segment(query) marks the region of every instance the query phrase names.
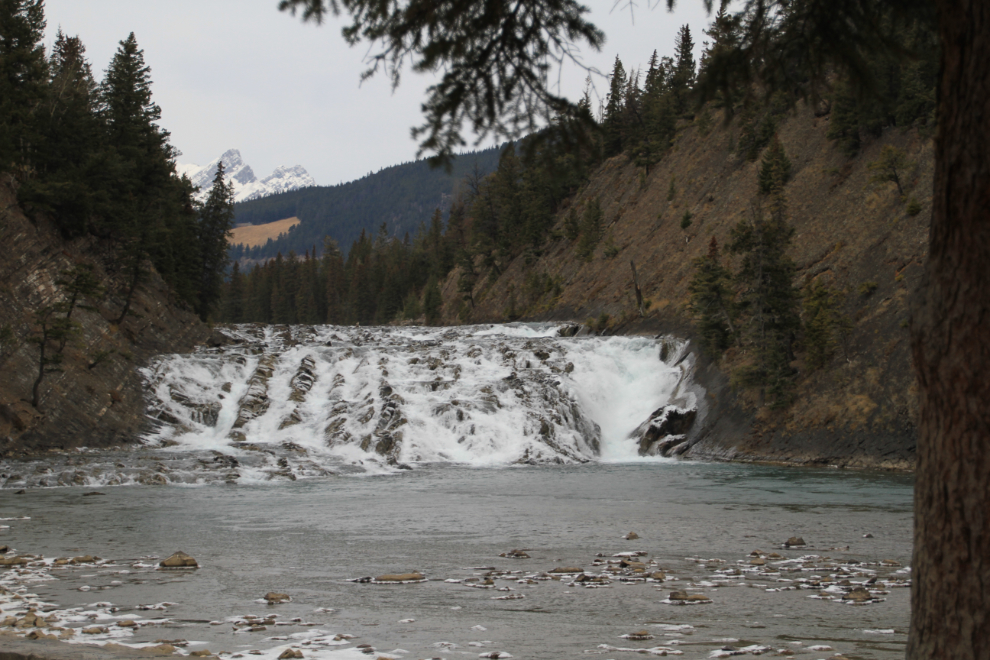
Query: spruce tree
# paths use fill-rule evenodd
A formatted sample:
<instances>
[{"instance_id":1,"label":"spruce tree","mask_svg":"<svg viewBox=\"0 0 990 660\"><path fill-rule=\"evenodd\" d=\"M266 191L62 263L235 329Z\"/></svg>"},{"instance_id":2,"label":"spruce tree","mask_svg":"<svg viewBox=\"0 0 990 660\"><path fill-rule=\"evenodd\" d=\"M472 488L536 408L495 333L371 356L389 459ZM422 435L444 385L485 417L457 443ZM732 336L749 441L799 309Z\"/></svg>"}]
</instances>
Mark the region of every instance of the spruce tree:
<instances>
[{"instance_id":1,"label":"spruce tree","mask_svg":"<svg viewBox=\"0 0 990 660\"><path fill-rule=\"evenodd\" d=\"M197 247L200 255L199 272L199 289L196 310L201 319L205 321L220 299L224 273L229 262L228 249L228 239L234 223L234 197L233 182L227 183L224 178L224 166L221 160L218 166L210 192L199 214Z\"/></svg>"},{"instance_id":2,"label":"spruce tree","mask_svg":"<svg viewBox=\"0 0 990 660\"><path fill-rule=\"evenodd\" d=\"M742 318L739 331L745 344L753 348L753 361L735 375L742 384L763 387L772 408L784 406L790 402L790 384L795 376L789 364L793 356L793 343L800 324L798 313L799 295L793 284L796 267L786 252L794 232L787 222L787 207L781 168L777 166L766 210L756 207L750 222L744 220L731 230L730 252L742 255L741 266L734 279L742 288L739 295Z\"/></svg>"},{"instance_id":3,"label":"spruce tree","mask_svg":"<svg viewBox=\"0 0 990 660\"><path fill-rule=\"evenodd\" d=\"M155 124L160 118L160 109L152 100L150 70L132 32L119 46L107 70L98 92L98 113L102 123L108 154L102 173L104 184L101 194L107 199L97 230L114 238L129 281L125 288L125 300L118 322L127 317L135 290L147 273L146 261L150 261L187 302L196 306L199 288L196 253L188 247L196 240L195 218L190 197L192 191L188 181L175 177L174 162L175 152L169 142L169 133Z\"/></svg>"},{"instance_id":4,"label":"spruce tree","mask_svg":"<svg viewBox=\"0 0 990 660\"><path fill-rule=\"evenodd\" d=\"M676 61L671 82L671 88L673 93L676 112L681 115L687 112L690 106L690 92L694 85L696 70L696 64L693 53L694 44L689 26L685 24L679 31L675 46L676 56Z\"/></svg>"},{"instance_id":5,"label":"spruce tree","mask_svg":"<svg viewBox=\"0 0 990 660\"><path fill-rule=\"evenodd\" d=\"M438 325L441 319L442 297L437 278L433 275L428 282L424 291L423 298L423 311L428 325Z\"/></svg>"},{"instance_id":6,"label":"spruce tree","mask_svg":"<svg viewBox=\"0 0 990 660\"><path fill-rule=\"evenodd\" d=\"M602 128L604 136L604 157L610 157L621 153L623 149L622 135L623 131L624 101L627 83L627 76L621 61L617 55L610 78L610 90L607 98L607 102L602 120Z\"/></svg>"},{"instance_id":7,"label":"spruce tree","mask_svg":"<svg viewBox=\"0 0 990 660\"><path fill-rule=\"evenodd\" d=\"M580 227L580 236L576 249L577 255L582 261L589 262L593 259L594 250L601 238L601 231L602 213L599 199L596 197L586 204L582 217Z\"/></svg>"},{"instance_id":8,"label":"spruce tree","mask_svg":"<svg viewBox=\"0 0 990 660\"><path fill-rule=\"evenodd\" d=\"M239 262L234 260L230 278L223 289L223 304L221 316L222 321L229 323L242 323L245 319L245 278L240 269Z\"/></svg>"},{"instance_id":9,"label":"spruce tree","mask_svg":"<svg viewBox=\"0 0 990 660\"><path fill-rule=\"evenodd\" d=\"M736 334L733 321L736 314L731 274L726 267L722 264L717 240L713 235L706 255L694 259L693 264L695 273L689 286L691 297L691 309L697 320L703 348L711 356L716 359L730 346Z\"/></svg>"},{"instance_id":10,"label":"spruce tree","mask_svg":"<svg viewBox=\"0 0 990 660\"><path fill-rule=\"evenodd\" d=\"M870 183L895 183L900 197L904 196L904 180L908 172L915 167L915 163L909 159L904 152L891 145L884 145L879 158L869 163L867 168L873 173L870 179Z\"/></svg>"},{"instance_id":11,"label":"spruce tree","mask_svg":"<svg viewBox=\"0 0 990 660\"><path fill-rule=\"evenodd\" d=\"M47 63L42 41L46 24L44 14L44 0L1 0L0 5L0 171L18 168L25 172L33 165L34 155L40 145L37 111L46 98L48 91Z\"/></svg>"},{"instance_id":12,"label":"spruce tree","mask_svg":"<svg viewBox=\"0 0 990 660\"><path fill-rule=\"evenodd\" d=\"M782 183L786 183L791 177L792 166L776 133L762 159L759 174L759 191L763 194L768 194L773 190L775 177L780 179Z\"/></svg>"},{"instance_id":13,"label":"spruce tree","mask_svg":"<svg viewBox=\"0 0 990 660\"><path fill-rule=\"evenodd\" d=\"M803 293L803 343L805 350L805 362L808 369L812 371L823 368L832 358L844 333L849 327L849 321L840 311L843 300L842 294L819 281L807 284Z\"/></svg>"}]
</instances>

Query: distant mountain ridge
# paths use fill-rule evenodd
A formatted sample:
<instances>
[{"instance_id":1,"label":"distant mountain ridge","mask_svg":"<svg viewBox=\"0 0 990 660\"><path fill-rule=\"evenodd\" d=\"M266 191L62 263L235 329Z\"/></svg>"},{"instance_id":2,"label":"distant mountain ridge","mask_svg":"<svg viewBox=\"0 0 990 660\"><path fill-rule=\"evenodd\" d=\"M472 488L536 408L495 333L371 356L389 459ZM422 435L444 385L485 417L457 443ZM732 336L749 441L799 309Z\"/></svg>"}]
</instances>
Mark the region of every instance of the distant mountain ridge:
<instances>
[{"instance_id":1,"label":"distant mountain ridge","mask_svg":"<svg viewBox=\"0 0 990 660\"><path fill-rule=\"evenodd\" d=\"M270 176L259 180L250 166L244 162L238 149L230 149L217 159L204 166L192 164L177 164L176 169L180 175L184 174L201 190L194 196L200 201L205 201L216 174L219 163L223 161L225 174L234 187L235 202L243 202L260 198L270 195L318 185L315 180L300 164L290 168L282 166L277 167Z\"/></svg>"},{"instance_id":2,"label":"distant mountain ridge","mask_svg":"<svg viewBox=\"0 0 990 660\"><path fill-rule=\"evenodd\" d=\"M424 159L385 168L354 181L333 186L315 186L253 199L235 205L235 222L239 225L260 225L294 217L301 222L277 239L256 247L232 244L231 256L234 260L261 261L294 251L299 255L313 247L322 248L324 236L335 239L345 254L362 231L374 235L384 223L390 235L402 237L407 233L413 236L421 223L427 223L437 207L446 211L459 185L465 177L474 173L484 176L497 168L502 147L493 147L488 149L459 155L454 161L452 172L433 168Z\"/></svg>"}]
</instances>

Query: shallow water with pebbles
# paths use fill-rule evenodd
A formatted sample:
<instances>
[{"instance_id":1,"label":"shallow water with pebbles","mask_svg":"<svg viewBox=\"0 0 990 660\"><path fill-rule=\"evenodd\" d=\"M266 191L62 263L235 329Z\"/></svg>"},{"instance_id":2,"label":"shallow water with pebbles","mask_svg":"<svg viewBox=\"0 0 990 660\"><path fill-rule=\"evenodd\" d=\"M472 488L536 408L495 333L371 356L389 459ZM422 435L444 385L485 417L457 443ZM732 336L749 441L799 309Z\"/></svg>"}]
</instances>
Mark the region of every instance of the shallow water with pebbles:
<instances>
[{"instance_id":1,"label":"shallow water with pebbles","mask_svg":"<svg viewBox=\"0 0 990 660\"><path fill-rule=\"evenodd\" d=\"M912 479L909 475L665 461L483 468L435 464L379 475L355 472L287 481L150 486L87 487L0 489L0 545L9 545L10 567L0 568L0 623L21 623L20 634L36 631L78 642L171 647L180 655L208 649L225 657L274 658L297 649L305 658L522 658L678 656L685 658L772 656L874 658L903 657L909 614ZM154 450L70 455L56 460L132 466L159 459ZM201 567L193 570L159 570L158 562L179 549L193 556ZM3 469L33 474L44 462L3 465ZM270 592L289 594L290 601L269 605L263 597ZM194 464L211 456L207 451L171 459ZM419 573L425 579L376 580L383 575ZM29 608L42 618L41 626L23 627ZM782 547L790 537L802 537L806 546Z\"/></svg>"}]
</instances>

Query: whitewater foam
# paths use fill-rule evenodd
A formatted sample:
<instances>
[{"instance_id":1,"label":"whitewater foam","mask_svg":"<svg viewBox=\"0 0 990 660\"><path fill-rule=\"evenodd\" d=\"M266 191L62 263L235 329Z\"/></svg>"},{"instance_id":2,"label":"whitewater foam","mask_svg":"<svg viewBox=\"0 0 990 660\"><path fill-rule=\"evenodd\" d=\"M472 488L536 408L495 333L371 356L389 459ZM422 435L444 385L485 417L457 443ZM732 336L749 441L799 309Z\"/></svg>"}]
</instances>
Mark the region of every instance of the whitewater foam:
<instances>
[{"instance_id":1,"label":"whitewater foam","mask_svg":"<svg viewBox=\"0 0 990 660\"><path fill-rule=\"evenodd\" d=\"M695 407L695 395L682 387L688 371L684 344L642 337L560 338L560 326L549 324L509 324L451 328L240 325L223 329L232 343L186 355L162 356L145 371L151 402L149 411L161 425L144 439L174 452L205 451L234 459L236 479L248 481L309 476L340 466L360 467L365 472L391 471L419 463L445 462L479 466L537 463L619 462L643 459L635 431L666 405L686 410Z\"/></svg>"}]
</instances>

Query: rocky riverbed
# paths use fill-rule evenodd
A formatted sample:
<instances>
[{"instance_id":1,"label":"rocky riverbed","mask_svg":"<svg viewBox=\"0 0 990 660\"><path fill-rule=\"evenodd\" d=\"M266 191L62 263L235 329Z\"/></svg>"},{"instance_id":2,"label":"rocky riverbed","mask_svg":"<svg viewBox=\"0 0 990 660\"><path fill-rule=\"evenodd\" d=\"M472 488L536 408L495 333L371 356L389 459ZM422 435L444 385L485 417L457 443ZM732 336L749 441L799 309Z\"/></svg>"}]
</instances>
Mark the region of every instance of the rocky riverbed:
<instances>
[{"instance_id":1,"label":"rocky riverbed","mask_svg":"<svg viewBox=\"0 0 990 660\"><path fill-rule=\"evenodd\" d=\"M895 658L904 651L910 578L910 486L901 477L798 471L681 463L501 469L430 468L375 477L350 476L244 485L29 489L22 495L0 490L0 538L7 547L0 560L0 625L6 633L37 640L141 649L141 653L234 657L378 658L549 657L579 653L610 659L637 653L695 658L768 655L819 658Z\"/></svg>"}]
</instances>

